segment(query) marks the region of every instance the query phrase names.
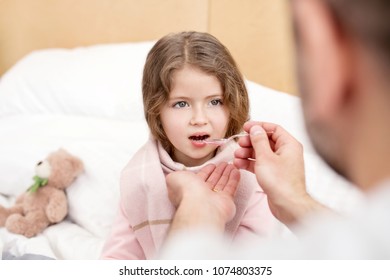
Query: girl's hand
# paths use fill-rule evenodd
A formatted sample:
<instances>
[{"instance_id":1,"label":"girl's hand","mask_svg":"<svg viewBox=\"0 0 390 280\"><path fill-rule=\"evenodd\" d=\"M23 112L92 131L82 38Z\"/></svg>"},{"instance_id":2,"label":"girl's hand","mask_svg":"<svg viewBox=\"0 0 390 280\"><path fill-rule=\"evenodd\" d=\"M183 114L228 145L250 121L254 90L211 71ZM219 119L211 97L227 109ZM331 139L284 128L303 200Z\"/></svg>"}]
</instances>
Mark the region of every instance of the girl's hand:
<instances>
[{"instance_id":1,"label":"girl's hand","mask_svg":"<svg viewBox=\"0 0 390 280\"><path fill-rule=\"evenodd\" d=\"M226 223L234 217L236 209L233 199L240 179L240 173L232 164L222 163L217 166L213 165L206 165L200 172L196 174L186 171L181 171L170 173L166 178L169 197L171 201L178 209L171 227L177 229L183 227L192 227L198 225L206 225L216 227L223 232Z\"/></svg>"}]
</instances>

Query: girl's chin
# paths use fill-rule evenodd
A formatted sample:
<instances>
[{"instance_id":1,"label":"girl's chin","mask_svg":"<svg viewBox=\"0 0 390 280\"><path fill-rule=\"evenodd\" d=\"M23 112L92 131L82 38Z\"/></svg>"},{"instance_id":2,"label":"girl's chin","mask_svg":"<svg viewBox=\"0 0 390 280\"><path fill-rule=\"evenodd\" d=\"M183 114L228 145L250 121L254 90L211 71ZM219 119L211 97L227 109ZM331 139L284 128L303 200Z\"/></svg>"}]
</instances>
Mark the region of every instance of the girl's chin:
<instances>
[{"instance_id":1,"label":"girl's chin","mask_svg":"<svg viewBox=\"0 0 390 280\"><path fill-rule=\"evenodd\" d=\"M199 155L190 154L192 155L187 155L187 159L185 162L181 162L186 166L189 167L200 166L202 165L212 158L214 154L205 154Z\"/></svg>"}]
</instances>

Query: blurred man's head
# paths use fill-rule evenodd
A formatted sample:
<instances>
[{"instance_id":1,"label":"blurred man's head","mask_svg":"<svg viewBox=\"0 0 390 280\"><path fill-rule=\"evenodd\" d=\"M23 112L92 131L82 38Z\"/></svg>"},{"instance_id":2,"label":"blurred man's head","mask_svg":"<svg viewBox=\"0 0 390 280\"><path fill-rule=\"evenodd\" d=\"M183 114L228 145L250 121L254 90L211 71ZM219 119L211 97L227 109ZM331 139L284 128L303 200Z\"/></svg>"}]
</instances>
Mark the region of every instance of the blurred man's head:
<instances>
[{"instance_id":1,"label":"blurred man's head","mask_svg":"<svg viewBox=\"0 0 390 280\"><path fill-rule=\"evenodd\" d=\"M364 188L376 182L382 177L379 166L386 153L380 155L379 150L385 146L380 142L385 139L390 139L390 129L385 129L384 122L389 120L390 106L390 36L390 0L291 0L296 38L298 74L307 128L316 149L329 165L342 175ZM371 168L366 168L371 161Z\"/></svg>"}]
</instances>

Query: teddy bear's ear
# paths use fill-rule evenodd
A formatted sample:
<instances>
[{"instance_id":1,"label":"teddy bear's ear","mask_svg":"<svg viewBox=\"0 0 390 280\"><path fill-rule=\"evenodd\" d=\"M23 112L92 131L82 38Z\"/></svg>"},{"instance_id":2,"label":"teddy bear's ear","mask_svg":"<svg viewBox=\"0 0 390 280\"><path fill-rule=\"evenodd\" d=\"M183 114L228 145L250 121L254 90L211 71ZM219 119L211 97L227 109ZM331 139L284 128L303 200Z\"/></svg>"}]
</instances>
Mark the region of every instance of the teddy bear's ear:
<instances>
[{"instance_id":1,"label":"teddy bear's ear","mask_svg":"<svg viewBox=\"0 0 390 280\"><path fill-rule=\"evenodd\" d=\"M57 152L56 153L63 156L63 158L67 158L67 159L72 165L74 171L77 175L83 172L84 170L84 166L82 161L78 158L71 154L66 150L63 148L59 148Z\"/></svg>"},{"instance_id":2,"label":"teddy bear's ear","mask_svg":"<svg viewBox=\"0 0 390 280\"><path fill-rule=\"evenodd\" d=\"M57 153L67 155L69 156L71 154L68 152L63 148L59 148L57 152Z\"/></svg>"},{"instance_id":3,"label":"teddy bear's ear","mask_svg":"<svg viewBox=\"0 0 390 280\"><path fill-rule=\"evenodd\" d=\"M48 181L48 185L60 189L64 189L70 185L75 180L77 176L81 174L84 169L82 161L78 158L63 149L59 149L48 156L47 159L50 164L51 168L51 172Z\"/></svg>"},{"instance_id":4,"label":"teddy bear's ear","mask_svg":"<svg viewBox=\"0 0 390 280\"><path fill-rule=\"evenodd\" d=\"M72 157L71 160L71 162L76 173L79 174L83 172L84 171L84 167L83 163L80 159L76 157Z\"/></svg>"}]
</instances>

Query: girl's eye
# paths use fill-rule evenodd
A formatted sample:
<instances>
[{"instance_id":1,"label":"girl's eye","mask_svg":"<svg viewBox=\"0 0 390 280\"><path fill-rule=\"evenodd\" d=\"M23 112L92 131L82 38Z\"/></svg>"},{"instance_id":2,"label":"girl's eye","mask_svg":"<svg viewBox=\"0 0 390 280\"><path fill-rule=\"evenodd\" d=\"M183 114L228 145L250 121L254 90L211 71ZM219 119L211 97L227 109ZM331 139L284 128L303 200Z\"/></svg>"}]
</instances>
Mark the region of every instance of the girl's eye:
<instances>
[{"instance_id":1,"label":"girl's eye","mask_svg":"<svg viewBox=\"0 0 390 280\"><path fill-rule=\"evenodd\" d=\"M184 101L180 101L176 103L172 106L175 108L183 108L189 105L188 104L188 103Z\"/></svg>"},{"instance_id":2,"label":"girl's eye","mask_svg":"<svg viewBox=\"0 0 390 280\"><path fill-rule=\"evenodd\" d=\"M210 105L215 106L222 105L223 104L221 99L214 99L210 101Z\"/></svg>"}]
</instances>

